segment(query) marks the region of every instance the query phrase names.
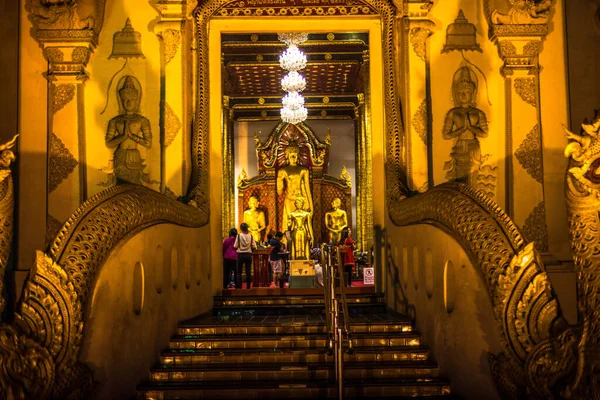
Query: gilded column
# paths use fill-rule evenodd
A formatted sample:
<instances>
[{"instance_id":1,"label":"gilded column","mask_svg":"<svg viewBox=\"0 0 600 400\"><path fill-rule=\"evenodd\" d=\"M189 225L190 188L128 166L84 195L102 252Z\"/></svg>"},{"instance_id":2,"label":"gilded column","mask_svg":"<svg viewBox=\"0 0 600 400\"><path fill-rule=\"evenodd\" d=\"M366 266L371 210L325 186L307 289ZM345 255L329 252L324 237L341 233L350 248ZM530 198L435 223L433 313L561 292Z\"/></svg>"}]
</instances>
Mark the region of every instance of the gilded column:
<instances>
[{"instance_id":1,"label":"gilded column","mask_svg":"<svg viewBox=\"0 0 600 400\"><path fill-rule=\"evenodd\" d=\"M401 23L403 27L401 31L403 35L401 54L404 85L403 104L403 112L406 117L406 131L405 142L407 165L407 178L410 189L423 192L433 185L432 152L430 76L429 67L428 39L434 30L435 24L427 18L432 3L424 1L415 3L404 3L404 14Z\"/></svg>"},{"instance_id":2,"label":"gilded column","mask_svg":"<svg viewBox=\"0 0 600 400\"><path fill-rule=\"evenodd\" d=\"M528 241L535 241L537 249L541 252L548 252L548 235L544 195L542 130L540 108L539 83L539 61L538 56L542 47L542 42L548 31L547 23L519 24L511 24L509 20L501 20L496 12L492 22L508 22L492 24L492 39L497 43L500 56L504 62L501 72L505 80L506 150L506 183L507 213L520 228Z\"/></svg>"},{"instance_id":3,"label":"gilded column","mask_svg":"<svg viewBox=\"0 0 600 400\"><path fill-rule=\"evenodd\" d=\"M191 170L190 133L192 109L191 56L192 29L187 26L193 24L192 17L193 12L197 5L197 0L156 0L155 5L161 16L154 30L160 41L161 64L160 75L161 94L160 107L160 152L161 156L160 179L160 192L178 196L185 194L188 188Z\"/></svg>"},{"instance_id":4,"label":"gilded column","mask_svg":"<svg viewBox=\"0 0 600 400\"><path fill-rule=\"evenodd\" d=\"M235 219L235 197L234 176L235 172L234 157L233 122L233 111L229 106L229 96L223 96L222 125L222 138L223 160L222 171L223 175L222 184L222 205L223 209L222 228L223 237L227 237L229 230L237 225Z\"/></svg>"},{"instance_id":5,"label":"gilded column","mask_svg":"<svg viewBox=\"0 0 600 400\"><path fill-rule=\"evenodd\" d=\"M373 227L374 223L372 169L372 142L370 102L369 71L369 55L365 52L363 55L363 63L361 69L361 74L364 93L358 93L358 105L355 110L356 122L355 121L356 139L357 147L356 151L357 157L356 164L357 177L356 181L357 187L356 191L357 195L356 204L357 217L356 238L363 251L367 250L373 245L374 235Z\"/></svg>"},{"instance_id":6,"label":"gilded column","mask_svg":"<svg viewBox=\"0 0 600 400\"><path fill-rule=\"evenodd\" d=\"M96 45L97 35L92 29L38 29L37 38L41 45L49 67L45 75L48 82L48 119L47 132L48 136L47 161L47 210L46 243L56 235L62 225L87 197L86 158L86 143L84 117L84 86L88 76L85 68Z\"/></svg>"}]
</instances>

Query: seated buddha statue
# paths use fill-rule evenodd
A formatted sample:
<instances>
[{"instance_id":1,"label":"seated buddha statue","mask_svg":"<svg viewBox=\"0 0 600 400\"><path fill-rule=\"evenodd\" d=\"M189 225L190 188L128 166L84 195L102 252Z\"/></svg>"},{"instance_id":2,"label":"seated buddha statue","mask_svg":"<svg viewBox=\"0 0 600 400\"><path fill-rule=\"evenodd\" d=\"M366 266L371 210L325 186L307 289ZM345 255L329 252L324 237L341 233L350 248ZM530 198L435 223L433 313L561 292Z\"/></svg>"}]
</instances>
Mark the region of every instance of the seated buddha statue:
<instances>
[{"instance_id":1,"label":"seated buddha statue","mask_svg":"<svg viewBox=\"0 0 600 400\"><path fill-rule=\"evenodd\" d=\"M443 131L443 138L447 140L455 140L451 153L451 160L445 163L443 170L447 170L446 179L476 185L477 172L482 162L479 138L484 138L488 136L488 121L485 113L475 106L475 98L477 91L477 79L473 71L466 66L462 66L454 75L452 89L453 98L455 107L450 110L446 115Z\"/></svg>"},{"instance_id":2,"label":"seated buddha statue","mask_svg":"<svg viewBox=\"0 0 600 400\"><path fill-rule=\"evenodd\" d=\"M340 209L341 204L341 200L339 198L335 198L332 203L333 210L326 212L325 217L325 224L329 234L329 243L337 243L340 241L343 228L347 227L347 214L345 210Z\"/></svg>"},{"instance_id":3,"label":"seated buddha statue","mask_svg":"<svg viewBox=\"0 0 600 400\"><path fill-rule=\"evenodd\" d=\"M140 102L140 94L135 84L133 76L126 76L122 85L118 90L119 108L120 114L109 121L105 141L108 148L115 148L113 162L114 175L117 183L127 182L137 184L144 182L151 183L148 174L144 172L145 165L138 147L140 145L147 148L151 148L152 136L149 119L139 114Z\"/></svg>"},{"instance_id":4,"label":"seated buddha statue","mask_svg":"<svg viewBox=\"0 0 600 400\"><path fill-rule=\"evenodd\" d=\"M306 260L310 259L310 250L312 246L314 237L312 227L312 213L308 211L304 210L304 200L301 196L295 199L295 210L289 214L289 230L291 233L291 242L290 255L292 260Z\"/></svg>"},{"instance_id":5,"label":"seated buddha statue","mask_svg":"<svg viewBox=\"0 0 600 400\"><path fill-rule=\"evenodd\" d=\"M284 194L284 207L282 221L282 231L285 231L289 224L289 216L295 209L295 200L299 197L306 199L307 212L312 214L313 210L313 205L310 184L309 169L304 166L298 165L299 153L299 148L296 144L291 144L286 148L285 153L288 164L278 170L276 186L278 196Z\"/></svg>"},{"instance_id":6,"label":"seated buddha statue","mask_svg":"<svg viewBox=\"0 0 600 400\"><path fill-rule=\"evenodd\" d=\"M256 197L252 196L248 202L249 209L245 210L243 214L243 221L248 224L248 228L250 233L253 237L256 243L261 243L262 233L266 225L265 222L265 215L263 211L258 209L260 203Z\"/></svg>"}]
</instances>

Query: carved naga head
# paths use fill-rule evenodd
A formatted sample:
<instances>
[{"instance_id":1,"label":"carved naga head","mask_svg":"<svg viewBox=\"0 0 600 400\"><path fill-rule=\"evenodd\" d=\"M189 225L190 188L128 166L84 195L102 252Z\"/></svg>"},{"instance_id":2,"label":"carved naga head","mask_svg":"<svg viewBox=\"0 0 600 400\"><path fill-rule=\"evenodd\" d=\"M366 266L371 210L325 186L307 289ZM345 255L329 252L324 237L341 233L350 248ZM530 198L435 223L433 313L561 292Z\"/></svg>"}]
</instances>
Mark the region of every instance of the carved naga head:
<instances>
[{"instance_id":1,"label":"carved naga head","mask_svg":"<svg viewBox=\"0 0 600 400\"><path fill-rule=\"evenodd\" d=\"M588 124L587 119L582 125L581 134L575 134L571 132L564 126L567 137L572 140L565 149L564 155L570 158L569 167L567 174L567 196L569 200L586 197L593 196L595 200L600 201L600 110L596 110L594 118L592 122Z\"/></svg>"}]
</instances>

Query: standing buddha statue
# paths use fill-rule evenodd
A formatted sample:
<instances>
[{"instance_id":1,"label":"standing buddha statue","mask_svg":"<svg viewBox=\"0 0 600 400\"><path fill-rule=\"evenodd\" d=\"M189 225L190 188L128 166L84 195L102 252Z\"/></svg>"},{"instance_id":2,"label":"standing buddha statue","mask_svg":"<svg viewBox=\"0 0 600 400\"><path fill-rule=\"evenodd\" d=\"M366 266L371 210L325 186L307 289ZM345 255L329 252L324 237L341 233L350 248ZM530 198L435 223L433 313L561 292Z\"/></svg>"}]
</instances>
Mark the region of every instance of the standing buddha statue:
<instances>
[{"instance_id":1,"label":"standing buddha statue","mask_svg":"<svg viewBox=\"0 0 600 400\"><path fill-rule=\"evenodd\" d=\"M312 227L312 213L304 210L304 200L301 196L295 199L295 210L289 216L289 230L291 233L291 247L290 251L292 260L308 260L310 257L310 250L312 246L314 237Z\"/></svg>"},{"instance_id":2,"label":"standing buddha statue","mask_svg":"<svg viewBox=\"0 0 600 400\"><path fill-rule=\"evenodd\" d=\"M329 234L329 243L338 244L341 238L341 233L343 229L348 226L347 218L347 214L345 210L340 209L341 204L341 200L339 198L335 198L332 203L333 211L328 211L325 215L325 224Z\"/></svg>"},{"instance_id":3,"label":"standing buddha statue","mask_svg":"<svg viewBox=\"0 0 600 400\"><path fill-rule=\"evenodd\" d=\"M261 243L262 236L262 232L266 225L265 222L265 215L263 211L257 209L260 203L256 197L252 196L248 202L249 209L245 210L243 214L243 221L248 224L248 228L250 233L253 237L256 243Z\"/></svg>"},{"instance_id":4,"label":"standing buddha statue","mask_svg":"<svg viewBox=\"0 0 600 400\"><path fill-rule=\"evenodd\" d=\"M295 199L302 196L307 202L307 211L312 215L313 209L313 205L310 184L309 169L304 166L298 165L299 153L299 148L296 144L291 144L286 148L285 153L288 164L280 169L277 174L277 182L276 184L278 197L284 193L284 207L282 219L282 231L285 231L289 224L288 220L290 215L295 209Z\"/></svg>"}]
</instances>

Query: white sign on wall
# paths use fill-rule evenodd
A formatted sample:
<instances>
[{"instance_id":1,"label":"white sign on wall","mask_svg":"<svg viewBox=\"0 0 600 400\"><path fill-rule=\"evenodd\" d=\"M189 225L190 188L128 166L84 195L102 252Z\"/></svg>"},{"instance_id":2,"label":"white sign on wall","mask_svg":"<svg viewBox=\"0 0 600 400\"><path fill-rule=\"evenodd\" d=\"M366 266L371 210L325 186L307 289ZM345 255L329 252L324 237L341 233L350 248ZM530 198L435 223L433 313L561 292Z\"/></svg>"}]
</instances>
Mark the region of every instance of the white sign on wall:
<instances>
[{"instance_id":1,"label":"white sign on wall","mask_svg":"<svg viewBox=\"0 0 600 400\"><path fill-rule=\"evenodd\" d=\"M366 268L363 268L363 280L365 285L369 284L370 285L374 284L374 268L370 267Z\"/></svg>"}]
</instances>

